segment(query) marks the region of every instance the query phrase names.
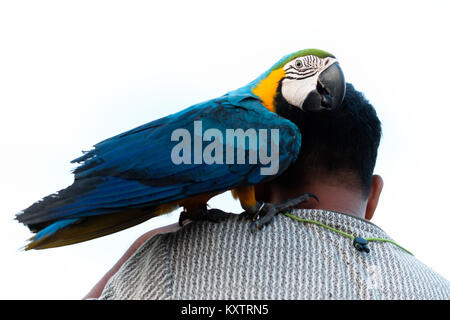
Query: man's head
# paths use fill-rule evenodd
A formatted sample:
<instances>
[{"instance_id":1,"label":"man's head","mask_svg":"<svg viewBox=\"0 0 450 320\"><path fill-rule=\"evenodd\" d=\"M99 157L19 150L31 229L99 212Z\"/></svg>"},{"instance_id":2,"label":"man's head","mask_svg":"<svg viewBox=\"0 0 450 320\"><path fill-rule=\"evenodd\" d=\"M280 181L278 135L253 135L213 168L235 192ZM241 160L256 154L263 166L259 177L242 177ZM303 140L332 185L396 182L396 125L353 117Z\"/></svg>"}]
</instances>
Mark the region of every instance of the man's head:
<instances>
[{"instance_id":1,"label":"man's head","mask_svg":"<svg viewBox=\"0 0 450 320\"><path fill-rule=\"evenodd\" d=\"M317 113L299 113L295 121L302 134L302 144L298 160L283 175L266 185L263 192L259 190L258 195L267 201L268 193L288 194L290 198L301 192L315 192L311 189L320 189L323 194L317 194L321 202L334 195L324 193L335 193L336 197L345 198L343 192L353 194L353 198L359 196L361 205L374 207L363 215L370 220L375 209L382 186L382 179L378 176L372 176L375 164L381 136L381 124L374 109L361 93L354 89L353 85L347 83L345 97L342 106L333 111ZM334 199L338 202L343 199ZM334 211L340 211L336 207Z\"/></svg>"}]
</instances>

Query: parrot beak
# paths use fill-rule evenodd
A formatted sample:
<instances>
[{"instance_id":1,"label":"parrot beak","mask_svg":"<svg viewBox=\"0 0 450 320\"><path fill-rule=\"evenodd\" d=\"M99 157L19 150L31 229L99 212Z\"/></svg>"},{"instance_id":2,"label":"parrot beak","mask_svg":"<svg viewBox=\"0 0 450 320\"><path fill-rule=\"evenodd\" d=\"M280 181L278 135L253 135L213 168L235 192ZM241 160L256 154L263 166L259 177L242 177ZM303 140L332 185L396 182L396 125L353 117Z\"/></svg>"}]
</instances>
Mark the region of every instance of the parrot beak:
<instances>
[{"instance_id":1,"label":"parrot beak","mask_svg":"<svg viewBox=\"0 0 450 320\"><path fill-rule=\"evenodd\" d=\"M302 109L307 112L313 112L325 110L333 110L340 106L345 95L345 88L346 88L344 75L338 63L334 61L329 67L322 71L318 78L316 89L310 92L306 98L302 106Z\"/></svg>"}]
</instances>

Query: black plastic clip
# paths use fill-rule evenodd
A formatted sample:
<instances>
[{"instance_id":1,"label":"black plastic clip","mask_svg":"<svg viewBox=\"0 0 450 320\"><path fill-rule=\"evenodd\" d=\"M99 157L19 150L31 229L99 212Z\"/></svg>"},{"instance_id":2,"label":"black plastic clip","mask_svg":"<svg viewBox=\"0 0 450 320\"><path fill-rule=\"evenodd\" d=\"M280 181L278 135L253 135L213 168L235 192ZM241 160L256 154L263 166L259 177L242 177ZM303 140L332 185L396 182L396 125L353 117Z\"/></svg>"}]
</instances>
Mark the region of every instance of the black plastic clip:
<instances>
[{"instance_id":1,"label":"black plastic clip","mask_svg":"<svg viewBox=\"0 0 450 320\"><path fill-rule=\"evenodd\" d=\"M363 251L367 253L371 252L368 246L368 241L365 239L361 237L355 237L353 243L354 247L359 251Z\"/></svg>"}]
</instances>

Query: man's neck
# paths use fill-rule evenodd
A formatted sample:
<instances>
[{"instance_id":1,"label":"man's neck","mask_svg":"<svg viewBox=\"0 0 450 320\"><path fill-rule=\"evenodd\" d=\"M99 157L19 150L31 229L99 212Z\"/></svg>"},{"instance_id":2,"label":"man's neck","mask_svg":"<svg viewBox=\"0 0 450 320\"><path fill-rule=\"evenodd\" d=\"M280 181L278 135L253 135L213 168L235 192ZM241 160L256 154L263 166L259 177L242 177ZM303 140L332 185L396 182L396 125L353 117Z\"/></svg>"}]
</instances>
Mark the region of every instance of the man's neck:
<instances>
[{"instance_id":1,"label":"man's neck","mask_svg":"<svg viewBox=\"0 0 450 320\"><path fill-rule=\"evenodd\" d=\"M319 198L319 202L312 199L305 203L300 204L297 208L312 209L321 209L331 211L346 213L361 218L365 218L366 201L362 200L361 194L357 191L345 188L341 185L310 184L302 188L285 190L287 189L277 187L271 188L270 199L266 199L268 202L279 203L306 193L313 193Z\"/></svg>"}]
</instances>

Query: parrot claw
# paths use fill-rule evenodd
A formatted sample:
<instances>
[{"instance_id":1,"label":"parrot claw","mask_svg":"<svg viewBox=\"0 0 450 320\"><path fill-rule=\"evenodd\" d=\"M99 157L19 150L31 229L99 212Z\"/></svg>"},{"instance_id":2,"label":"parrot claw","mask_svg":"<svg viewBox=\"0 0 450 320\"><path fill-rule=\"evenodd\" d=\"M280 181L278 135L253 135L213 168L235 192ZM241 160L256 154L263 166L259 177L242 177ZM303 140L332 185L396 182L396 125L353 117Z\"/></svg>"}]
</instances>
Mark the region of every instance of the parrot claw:
<instances>
[{"instance_id":1,"label":"parrot claw","mask_svg":"<svg viewBox=\"0 0 450 320\"><path fill-rule=\"evenodd\" d=\"M277 204L267 203L263 203L259 209L256 215L253 215L253 221L250 227L252 233L254 233L261 229L266 225L270 223L274 217L276 215L285 211L292 209L301 203L306 202L311 198L313 198L317 201L319 201L318 197L314 194L310 193L307 193L293 199L289 199L283 203Z\"/></svg>"},{"instance_id":2,"label":"parrot claw","mask_svg":"<svg viewBox=\"0 0 450 320\"><path fill-rule=\"evenodd\" d=\"M193 211L182 211L179 218L179 224L182 228L184 220L202 221L219 222L224 220L230 217L233 213L226 212L219 209L210 209L203 208Z\"/></svg>"},{"instance_id":3,"label":"parrot claw","mask_svg":"<svg viewBox=\"0 0 450 320\"><path fill-rule=\"evenodd\" d=\"M219 209L209 209L206 214L206 218L205 220L213 222L220 222L229 218L232 214L233 213L226 212Z\"/></svg>"}]
</instances>

